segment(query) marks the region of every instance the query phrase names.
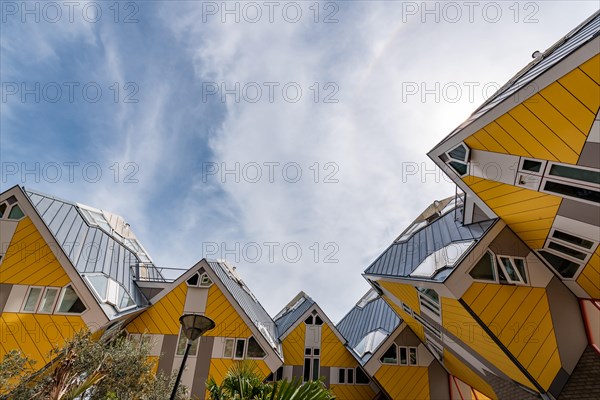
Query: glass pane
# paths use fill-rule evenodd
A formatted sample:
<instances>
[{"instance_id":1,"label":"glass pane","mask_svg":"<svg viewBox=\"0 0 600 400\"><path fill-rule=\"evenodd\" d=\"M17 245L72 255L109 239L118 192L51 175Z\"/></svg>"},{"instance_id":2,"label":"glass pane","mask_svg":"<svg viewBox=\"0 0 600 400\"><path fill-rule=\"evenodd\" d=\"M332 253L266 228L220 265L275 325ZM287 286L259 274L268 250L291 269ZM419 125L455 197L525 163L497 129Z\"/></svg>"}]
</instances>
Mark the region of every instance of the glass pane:
<instances>
[{"instance_id":1,"label":"glass pane","mask_svg":"<svg viewBox=\"0 0 600 400\"><path fill-rule=\"evenodd\" d=\"M396 364L397 362L397 350L396 345L392 344L392 345L384 354L381 358L380 361L385 364Z\"/></svg>"},{"instance_id":2,"label":"glass pane","mask_svg":"<svg viewBox=\"0 0 600 400\"><path fill-rule=\"evenodd\" d=\"M197 286L198 284L199 278L198 274L195 274L187 280L187 284L190 286Z\"/></svg>"},{"instance_id":3,"label":"glass pane","mask_svg":"<svg viewBox=\"0 0 600 400\"><path fill-rule=\"evenodd\" d=\"M6 212L7 205L5 204L0 204L0 218L2 218L4 214L5 210Z\"/></svg>"},{"instance_id":4,"label":"glass pane","mask_svg":"<svg viewBox=\"0 0 600 400\"><path fill-rule=\"evenodd\" d=\"M198 340L193 341L190 349L189 355L192 356L196 356L197 354L200 339L196 339Z\"/></svg>"},{"instance_id":5,"label":"glass pane","mask_svg":"<svg viewBox=\"0 0 600 400\"><path fill-rule=\"evenodd\" d=\"M106 295L108 284L108 277L100 275L94 276L88 276L86 277L102 301L106 301Z\"/></svg>"},{"instance_id":6,"label":"glass pane","mask_svg":"<svg viewBox=\"0 0 600 400\"><path fill-rule=\"evenodd\" d=\"M69 287L64 288L62 296L61 301L58 308L58 312L65 313L82 313L87 309L70 285Z\"/></svg>"},{"instance_id":7,"label":"glass pane","mask_svg":"<svg viewBox=\"0 0 600 400\"><path fill-rule=\"evenodd\" d=\"M314 317L310 316L305 320L305 323L308 325L312 325L313 323L313 318Z\"/></svg>"},{"instance_id":8,"label":"glass pane","mask_svg":"<svg viewBox=\"0 0 600 400\"><path fill-rule=\"evenodd\" d=\"M412 365L416 365L417 363L417 353L416 348L409 348L409 364Z\"/></svg>"},{"instance_id":9,"label":"glass pane","mask_svg":"<svg viewBox=\"0 0 600 400\"><path fill-rule=\"evenodd\" d=\"M407 348L403 347L401 347L399 348L400 356L400 364L403 365L407 365Z\"/></svg>"},{"instance_id":10,"label":"glass pane","mask_svg":"<svg viewBox=\"0 0 600 400\"><path fill-rule=\"evenodd\" d=\"M600 192L595 190L589 189L568 185L558 183L550 181L547 181L545 185L545 190L551 192L552 192L593 202L600 203Z\"/></svg>"},{"instance_id":11,"label":"glass pane","mask_svg":"<svg viewBox=\"0 0 600 400\"><path fill-rule=\"evenodd\" d=\"M554 268L559 274L565 278L572 278L575 274L580 266L580 265L556 255L542 250L538 252L554 267Z\"/></svg>"},{"instance_id":12,"label":"glass pane","mask_svg":"<svg viewBox=\"0 0 600 400\"><path fill-rule=\"evenodd\" d=\"M284 366L280 367L279 368L276 372L276 378L278 381L283 379L283 367Z\"/></svg>"},{"instance_id":13,"label":"glass pane","mask_svg":"<svg viewBox=\"0 0 600 400\"><path fill-rule=\"evenodd\" d=\"M315 316L315 325L322 325L323 323L322 319L318 316Z\"/></svg>"},{"instance_id":14,"label":"glass pane","mask_svg":"<svg viewBox=\"0 0 600 400\"><path fill-rule=\"evenodd\" d=\"M53 309L54 303L58 294L59 290L54 288L48 288L45 292L41 303L39 309L40 312L47 313L52 313Z\"/></svg>"},{"instance_id":15,"label":"glass pane","mask_svg":"<svg viewBox=\"0 0 600 400\"><path fill-rule=\"evenodd\" d=\"M528 160L524 160L523 164L522 169L526 171L536 172L540 172L541 167L542 163L538 161Z\"/></svg>"},{"instance_id":16,"label":"glass pane","mask_svg":"<svg viewBox=\"0 0 600 400\"><path fill-rule=\"evenodd\" d=\"M11 219L17 220L23 218L24 216L24 214L18 205L14 205L10 211L8 218Z\"/></svg>"},{"instance_id":17,"label":"glass pane","mask_svg":"<svg viewBox=\"0 0 600 400\"><path fill-rule=\"evenodd\" d=\"M25 305L23 309L24 311L33 312L36 310L36 306L42 290L41 288L31 288L27 299Z\"/></svg>"},{"instance_id":18,"label":"glass pane","mask_svg":"<svg viewBox=\"0 0 600 400\"><path fill-rule=\"evenodd\" d=\"M238 339L236 343L235 358L239 358L240 359L244 358L245 344L245 340L243 339Z\"/></svg>"},{"instance_id":19,"label":"glass pane","mask_svg":"<svg viewBox=\"0 0 600 400\"><path fill-rule=\"evenodd\" d=\"M178 340L176 355L183 355L185 351L185 348L187 344L187 339L181 330L180 332Z\"/></svg>"},{"instance_id":20,"label":"glass pane","mask_svg":"<svg viewBox=\"0 0 600 400\"><path fill-rule=\"evenodd\" d=\"M319 359L317 358L318 359L313 359L313 363L312 378L313 381L317 381L319 378ZM349 379L349 384L350 382L350 376Z\"/></svg>"},{"instance_id":21,"label":"glass pane","mask_svg":"<svg viewBox=\"0 0 600 400\"><path fill-rule=\"evenodd\" d=\"M467 164L455 161L450 161L448 164L453 168L458 175L462 176L466 174L467 172Z\"/></svg>"},{"instance_id":22,"label":"glass pane","mask_svg":"<svg viewBox=\"0 0 600 400\"><path fill-rule=\"evenodd\" d=\"M225 358L229 358L233 357L233 353L234 341L233 339L226 339L225 342L224 351L223 355Z\"/></svg>"},{"instance_id":23,"label":"glass pane","mask_svg":"<svg viewBox=\"0 0 600 400\"><path fill-rule=\"evenodd\" d=\"M483 256L469 273L474 279L494 281L496 280L495 272L492 257L490 253L486 252L487 253Z\"/></svg>"},{"instance_id":24,"label":"glass pane","mask_svg":"<svg viewBox=\"0 0 600 400\"><path fill-rule=\"evenodd\" d=\"M205 274L203 274L201 278L201 281L200 286L207 287L211 285L212 283L212 282L209 277Z\"/></svg>"},{"instance_id":25,"label":"glass pane","mask_svg":"<svg viewBox=\"0 0 600 400\"><path fill-rule=\"evenodd\" d=\"M266 354L264 351L255 339L254 337L250 337L248 341L247 357L252 358L262 358L266 356Z\"/></svg>"},{"instance_id":26,"label":"glass pane","mask_svg":"<svg viewBox=\"0 0 600 400\"><path fill-rule=\"evenodd\" d=\"M594 243L591 241L572 235L561 231L555 230L552 236L556 238L587 249L591 249Z\"/></svg>"},{"instance_id":27,"label":"glass pane","mask_svg":"<svg viewBox=\"0 0 600 400\"><path fill-rule=\"evenodd\" d=\"M123 287L119 287L120 294L119 309L123 310L136 305L132 297L127 293Z\"/></svg>"},{"instance_id":28,"label":"glass pane","mask_svg":"<svg viewBox=\"0 0 600 400\"><path fill-rule=\"evenodd\" d=\"M348 369L347 372L347 383L349 384L353 384L354 382L354 369Z\"/></svg>"},{"instance_id":29,"label":"glass pane","mask_svg":"<svg viewBox=\"0 0 600 400\"><path fill-rule=\"evenodd\" d=\"M514 261L515 264L521 276L524 283L527 283L527 277L525 269L525 262L524 260L519 258L515 258Z\"/></svg>"},{"instance_id":30,"label":"glass pane","mask_svg":"<svg viewBox=\"0 0 600 400\"><path fill-rule=\"evenodd\" d=\"M312 355L312 353L311 348L305 348L305 355L310 355L308 356Z\"/></svg>"},{"instance_id":31,"label":"glass pane","mask_svg":"<svg viewBox=\"0 0 600 400\"><path fill-rule=\"evenodd\" d=\"M313 350L313 354L316 356L320 355L320 349L316 348L314 349Z\"/></svg>"},{"instance_id":32,"label":"glass pane","mask_svg":"<svg viewBox=\"0 0 600 400\"><path fill-rule=\"evenodd\" d=\"M345 383L345 374L346 370L344 368L340 368L338 371L338 383Z\"/></svg>"},{"instance_id":33,"label":"glass pane","mask_svg":"<svg viewBox=\"0 0 600 400\"><path fill-rule=\"evenodd\" d=\"M311 359L309 358L305 358L304 363L303 377L304 381L309 381L310 379L311 373L310 375Z\"/></svg>"},{"instance_id":34,"label":"glass pane","mask_svg":"<svg viewBox=\"0 0 600 400\"><path fill-rule=\"evenodd\" d=\"M600 183L600 172L586 170L578 168L565 166L561 165L552 165L549 174L554 176L558 176L576 180L584 181L597 184Z\"/></svg>"},{"instance_id":35,"label":"glass pane","mask_svg":"<svg viewBox=\"0 0 600 400\"><path fill-rule=\"evenodd\" d=\"M562 245L555 242L550 242L548 246L549 248L553 249L570 256L578 259L583 260L586 258L586 254L571 248Z\"/></svg>"},{"instance_id":36,"label":"glass pane","mask_svg":"<svg viewBox=\"0 0 600 400\"><path fill-rule=\"evenodd\" d=\"M510 261L510 259L506 257L500 257L500 259L505 269L508 276L511 281L520 281L520 280L515 269Z\"/></svg>"},{"instance_id":37,"label":"glass pane","mask_svg":"<svg viewBox=\"0 0 600 400\"><path fill-rule=\"evenodd\" d=\"M461 144L449 152L448 153L449 157L453 158L453 159L461 161L466 161L466 154L467 152L465 146Z\"/></svg>"},{"instance_id":38,"label":"glass pane","mask_svg":"<svg viewBox=\"0 0 600 400\"><path fill-rule=\"evenodd\" d=\"M356 383L359 384L368 384L370 381L369 377L366 374L360 367L357 367L356 370Z\"/></svg>"}]
</instances>

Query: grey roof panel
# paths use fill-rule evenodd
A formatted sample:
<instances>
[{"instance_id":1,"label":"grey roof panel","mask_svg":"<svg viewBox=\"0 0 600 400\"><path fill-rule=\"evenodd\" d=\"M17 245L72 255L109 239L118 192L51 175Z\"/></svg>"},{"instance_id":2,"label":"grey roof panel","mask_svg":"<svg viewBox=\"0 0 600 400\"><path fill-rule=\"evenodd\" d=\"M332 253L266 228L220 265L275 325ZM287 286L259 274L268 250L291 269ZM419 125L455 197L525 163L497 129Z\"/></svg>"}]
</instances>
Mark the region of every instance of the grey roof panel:
<instances>
[{"instance_id":1,"label":"grey roof panel","mask_svg":"<svg viewBox=\"0 0 600 400\"><path fill-rule=\"evenodd\" d=\"M301 304L294 308L282 314L274 321L277 327L278 338L281 338L286 331L311 307L315 304L314 300L308 296L304 296Z\"/></svg>"},{"instance_id":2,"label":"grey roof panel","mask_svg":"<svg viewBox=\"0 0 600 400\"><path fill-rule=\"evenodd\" d=\"M274 349L279 352L277 347L278 339L276 326L272 319L243 282L232 274L228 266L221 262L210 260L208 264L238 303L242 309L263 335L266 339L274 345Z\"/></svg>"},{"instance_id":3,"label":"grey roof panel","mask_svg":"<svg viewBox=\"0 0 600 400\"><path fill-rule=\"evenodd\" d=\"M393 243L366 269L365 274L408 277L429 255L453 243L469 240L479 240L496 220L489 220L467 225L462 225L462 206L458 205L460 213L456 213L452 210L414 233L407 240Z\"/></svg>"},{"instance_id":4,"label":"grey roof panel","mask_svg":"<svg viewBox=\"0 0 600 400\"><path fill-rule=\"evenodd\" d=\"M336 326L340 333L345 339L349 348L354 349L366 335L373 331L378 330L385 332L388 336L399 326L402 320L386 302L383 298L379 297L365 304L362 308L356 305L344 316ZM360 360L364 365L370 355L366 355Z\"/></svg>"}]
</instances>

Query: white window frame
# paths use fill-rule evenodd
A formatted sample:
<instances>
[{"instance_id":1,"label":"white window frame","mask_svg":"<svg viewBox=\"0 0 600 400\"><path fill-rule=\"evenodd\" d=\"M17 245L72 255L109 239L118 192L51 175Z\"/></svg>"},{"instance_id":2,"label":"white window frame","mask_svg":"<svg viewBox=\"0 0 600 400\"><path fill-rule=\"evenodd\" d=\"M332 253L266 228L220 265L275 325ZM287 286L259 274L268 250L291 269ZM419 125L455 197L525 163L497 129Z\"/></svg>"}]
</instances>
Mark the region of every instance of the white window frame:
<instances>
[{"instance_id":1,"label":"white window frame","mask_svg":"<svg viewBox=\"0 0 600 400\"><path fill-rule=\"evenodd\" d=\"M432 317L437 320L441 320L441 303L435 303L435 301L419 290L417 290L422 313L424 311ZM439 293L438 296L439 299Z\"/></svg>"},{"instance_id":2,"label":"white window frame","mask_svg":"<svg viewBox=\"0 0 600 400\"><path fill-rule=\"evenodd\" d=\"M491 255L492 265L492 269L494 273L494 280L487 280L483 279L475 278L471 275L471 272L482 259L486 254L482 255L471 267L467 272L467 274L474 282L487 283L499 283L499 276L497 262L495 253L490 250L491 249L486 249L486 253L488 253Z\"/></svg>"},{"instance_id":3,"label":"white window frame","mask_svg":"<svg viewBox=\"0 0 600 400\"><path fill-rule=\"evenodd\" d=\"M586 237L583 237L578 234L575 234L564 229L556 228L552 227L550 233L548 236L548 240L556 242L563 245L585 253L593 253L596 248L598 244L598 241L593 240ZM587 241L592 242L592 246L589 248L585 247L554 237L554 234L556 231L564 233Z\"/></svg>"},{"instance_id":4,"label":"white window frame","mask_svg":"<svg viewBox=\"0 0 600 400\"><path fill-rule=\"evenodd\" d=\"M501 268L508 282L512 284L528 286L530 282L527 269L527 263L525 258L521 257L510 256L504 255L496 255L497 259L496 261L499 268ZM507 259L510 263L518 276L519 280L513 280L508 273L504 264L502 261L502 258ZM525 277L521 276L521 273L517 267L514 259L519 259L523 261L524 267Z\"/></svg>"},{"instance_id":5,"label":"white window frame","mask_svg":"<svg viewBox=\"0 0 600 400\"><path fill-rule=\"evenodd\" d=\"M413 310L406 304L402 302L402 310L412 317L413 315Z\"/></svg>"},{"instance_id":6,"label":"white window frame","mask_svg":"<svg viewBox=\"0 0 600 400\"><path fill-rule=\"evenodd\" d=\"M565 180L558 179L554 177L543 177L539 190L539 192L545 193L564 198L573 199L573 200L600 207L600 204L589 200L574 196L567 195L545 189L546 182L553 182L566 185L579 187L583 189L590 189L600 191L600 189L596 186L581 184L581 181Z\"/></svg>"},{"instance_id":7,"label":"white window frame","mask_svg":"<svg viewBox=\"0 0 600 400\"><path fill-rule=\"evenodd\" d=\"M225 338L224 341L222 356L222 358L228 359L232 359L235 353L235 345L236 341L235 338ZM232 342L231 353L228 357L225 352L226 352L227 347L227 342Z\"/></svg>"},{"instance_id":8,"label":"white window frame","mask_svg":"<svg viewBox=\"0 0 600 400\"><path fill-rule=\"evenodd\" d=\"M245 353L245 357L246 359L255 360L263 360L267 357L267 353L254 336L251 336L247 338L246 339ZM253 338L254 340L265 354L263 357L251 357L248 355L248 351L250 338Z\"/></svg>"},{"instance_id":9,"label":"white window frame","mask_svg":"<svg viewBox=\"0 0 600 400\"><path fill-rule=\"evenodd\" d=\"M379 363L382 365L399 365L399 359L400 361L399 352L399 347L396 343L392 343L392 345L387 348L386 351L383 352L379 358ZM387 352L391 347L395 347L396 349L396 362L386 362L382 361L382 359Z\"/></svg>"},{"instance_id":10,"label":"white window frame","mask_svg":"<svg viewBox=\"0 0 600 400\"><path fill-rule=\"evenodd\" d=\"M441 340L442 338L442 331L423 318L419 315L415 313L414 318L414 319L421 324L424 328L426 330L432 333L433 335Z\"/></svg>"},{"instance_id":11,"label":"white window frame","mask_svg":"<svg viewBox=\"0 0 600 400\"><path fill-rule=\"evenodd\" d=\"M45 291L45 287L41 286L30 286L27 291L22 303L21 310L22 313L32 313L30 314L36 313L40 304ZM40 289L40 293L37 299L33 310L25 310L25 307L29 298L32 289Z\"/></svg>"},{"instance_id":12,"label":"white window frame","mask_svg":"<svg viewBox=\"0 0 600 400\"><path fill-rule=\"evenodd\" d=\"M235 340L235 344L233 354L233 359L236 360L242 360L245 358L247 349L246 339L244 338L236 338ZM239 341L244 343L244 347L243 354L241 358L237 356L237 349Z\"/></svg>"},{"instance_id":13,"label":"white window frame","mask_svg":"<svg viewBox=\"0 0 600 400\"><path fill-rule=\"evenodd\" d=\"M70 283L61 288L60 292L59 297L56 303L54 313L56 315L62 315L66 316L81 315L89 309L86 303L85 303L73 284ZM85 308L84 312L78 313L74 313L60 312L59 307L63 300L65 294L68 287L70 287L74 291L78 298L83 304Z\"/></svg>"},{"instance_id":14,"label":"white window frame","mask_svg":"<svg viewBox=\"0 0 600 400\"><path fill-rule=\"evenodd\" d=\"M198 285L198 287L208 288L212 286L213 285L213 281L208 275L205 271L204 273L199 276ZM209 283L208 284L204 284L204 278L208 279Z\"/></svg>"},{"instance_id":15,"label":"white window frame","mask_svg":"<svg viewBox=\"0 0 600 400\"><path fill-rule=\"evenodd\" d=\"M44 314L53 314L59 299L61 296L62 292L62 288L58 287L46 287L43 292L38 303L37 308L37 313ZM58 291L50 307L50 311L48 312L41 311L42 301L45 298L46 294L49 290L54 290Z\"/></svg>"},{"instance_id":16,"label":"white window frame","mask_svg":"<svg viewBox=\"0 0 600 400\"><path fill-rule=\"evenodd\" d=\"M468 176L470 172L470 162L469 164L470 148L464 142L460 142L444 153L448 160L444 162L457 176L461 177ZM465 156L465 160L458 160L452 157L448 154L459 146L463 146L466 150ZM457 162L466 165L466 172L463 174L461 174L453 168L450 164L451 161Z\"/></svg>"},{"instance_id":17,"label":"white window frame","mask_svg":"<svg viewBox=\"0 0 600 400\"><path fill-rule=\"evenodd\" d=\"M310 359L309 376L309 381L313 380L314 374L314 360L318 360L318 364L317 379L321 378L320 377L321 364L320 359L321 352L319 347L304 347L303 363L303 367L302 376L303 382L308 382L304 380L306 359ZM315 356L314 352L315 348L319 350L319 354ZM306 354L306 349L310 349L310 354Z\"/></svg>"},{"instance_id":18,"label":"white window frame","mask_svg":"<svg viewBox=\"0 0 600 400\"><path fill-rule=\"evenodd\" d=\"M190 351L188 355L190 357L197 357L199 350L199 339L196 339L195 343L190 341L185 335L183 332L183 327L180 327L180 330L178 338L177 346L175 349L175 356L178 357L183 357L185 353L185 346L186 348L189 343L191 343ZM185 341L184 353L180 354L177 353L178 347L182 337ZM195 344L195 348L193 352L192 349L194 346Z\"/></svg>"}]
</instances>

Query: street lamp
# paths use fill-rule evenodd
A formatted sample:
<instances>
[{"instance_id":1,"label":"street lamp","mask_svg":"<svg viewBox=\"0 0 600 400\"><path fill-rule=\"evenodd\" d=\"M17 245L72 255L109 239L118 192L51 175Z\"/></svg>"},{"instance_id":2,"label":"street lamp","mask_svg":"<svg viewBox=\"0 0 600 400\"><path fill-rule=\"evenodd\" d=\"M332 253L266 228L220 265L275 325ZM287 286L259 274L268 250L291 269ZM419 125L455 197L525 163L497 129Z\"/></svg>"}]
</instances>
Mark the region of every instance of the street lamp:
<instances>
[{"instance_id":1,"label":"street lamp","mask_svg":"<svg viewBox=\"0 0 600 400\"><path fill-rule=\"evenodd\" d=\"M174 385L170 400L174 400L190 349L193 341L197 340L201 336L207 331L213 329L215 326L215 322L209 318L202 315L192 314L184 314L179 319L182 326L182 330L185 336L188 340L180 368Z\"/></svg>"}]
</instances>

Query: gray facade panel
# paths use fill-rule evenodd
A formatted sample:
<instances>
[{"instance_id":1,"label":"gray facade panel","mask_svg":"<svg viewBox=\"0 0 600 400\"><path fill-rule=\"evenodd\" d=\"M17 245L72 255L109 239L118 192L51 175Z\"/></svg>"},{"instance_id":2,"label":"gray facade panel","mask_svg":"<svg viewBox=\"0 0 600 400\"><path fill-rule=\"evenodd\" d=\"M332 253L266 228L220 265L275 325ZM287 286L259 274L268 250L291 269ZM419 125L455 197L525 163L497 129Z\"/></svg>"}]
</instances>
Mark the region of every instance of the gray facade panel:
<instances>
[{"instance_id":1,"label":"gray facade panel","mask_svg":"<svg viewBox=\"0 0 600 400\"><path fill-rule=\"evenodd\" d=\"M0 284L0 315L3 311L13 286L12 284Z\"/></svg>"},{"instance_id":2,"label":"gray facade panel","mask_svg":"<svg viewBox=\"0 0 600 400\"><path fill-rule=\"evenodd\" d=\"M580 202L578 201L564 198L562 201L557 214L561 216L597 226L600 226L600 213L597 206Z\"/></svg>"},{"instance_id":3,"label":"gray facade panel","mask_svg":"<svg viewBox=\"0 0 600 400\"><path fill-rule=\"evenodd\" d=\"M600 150L600 143L592 142L586 142L581 153L577 164L582 166L600 169L600 156L599 158Z\"/></svg>"},{"instance_id":4,"label":"gray facade panel","mask_svg":"<svg viewBox=\"0 0 600 400\"><path fill-rule=\"evenodd\" d=\"M526 257L531 251L522 241L521 239L514 234L510 228L505 227L490 244L489 247L495 254L522 257Z\"/></svg>"},{"instance_id":5,"label":"gray facade panel","mask_svg":"<svg viewBox=\"0 0 600 400\"><path fill-rule=\"evenodd\" d=\"M428 370L430 400L445 400L450 398L449 385L449 378L447 372L436 359L429 365Z\"/></svg>"},{"instance_id":6,"label":"gray facade panel","mask_svg":"<svg viewBox=\"0 0 600 400\"><path fill-rule=\"evenodd\" d=\"M157 368L157 372L161 372L165 375L170 376L173 368L173 364L178 340L178 335L164 335L161 349L161 353L159 361Z\"/></svg>"},{"instance_id":7,"label":"gray facade panel","mask_svg":"<svg viewBox=\"0 0 600 400\"><path fill-rule=\"evenodd\" d=\"M214 342L214 337L199 337L198 354L194 374L194 379L191 390L192 398L205 399L206 386L205 383L208 378L209 373L212 350Z\"/></svg>"}]
</instances>

